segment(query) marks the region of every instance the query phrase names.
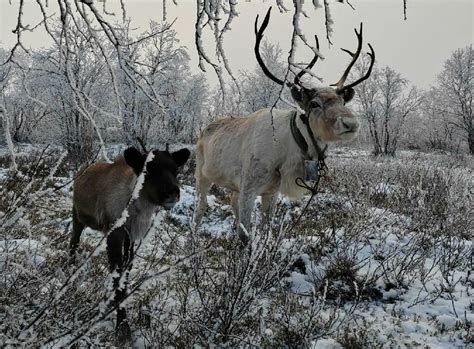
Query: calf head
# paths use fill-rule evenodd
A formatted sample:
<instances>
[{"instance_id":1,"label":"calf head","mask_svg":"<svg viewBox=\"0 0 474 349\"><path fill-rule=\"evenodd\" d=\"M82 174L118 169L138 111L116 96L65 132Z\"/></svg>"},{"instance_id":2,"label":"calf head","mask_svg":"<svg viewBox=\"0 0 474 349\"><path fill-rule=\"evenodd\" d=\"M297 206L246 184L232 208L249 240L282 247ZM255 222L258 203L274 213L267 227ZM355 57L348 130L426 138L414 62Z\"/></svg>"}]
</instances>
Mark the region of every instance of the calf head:
<instances>
[{"instance_id":1,"label":"calf head","mask_svg":"<svg viewBox=\"0 0 474 349\"><path fill-rule=\"evenodd\" d=\"M353 87L365 80L369 78L375 61L375 54L372 47L369 43L370 52L367 52L371 59L369 67L365 75L356 81L344 87L344 83L351 69L360 55L362 48L362 22L359 31L355 30L358 41L357 49L355 54L345 49L341 49L353 58L339 81L330 87L314 88L307 88L302 85L300 80L303 75L313 67L319 57L316 53L312 60L305 69L301 70L295 77L294 82L286 81L286 85L290 88L293 99L305 113L310 126L316 137L326 143L351 140L355 138L359 129L359 122L357 118L350 109L346 107L346 103L351 101L355 93ZM268 78L283 86L285 82L274 76L265 65L259 53L259 47L265 30L269 23L271 7L267 13L263 22L260 28L258 28L258 15L255 24L255 33L256 37L255 52L257 60L263 71ZM319 44L317 36L315 36L317 49L319 52Z\"/></svg>"},{"instance_id":2,"label":"calf head","mask_svg":"<svg viewBox=\"0 0 474 349\"><path fill-rule=\"evenodd\" d=\"M186 163L190 155L190 151L184 148L171 154L167 151L163 151L153 150L153 160L146 162L145 179L140 194L144 196L150 203L164 207L166 209L170 209L179 201L180 195L179 184L177 178L178 169ZM132 167L137 176L141 173L145 164L147 156L134 148L127 148L124 153L124 157L127 164Z\"/></svg>"}]
</instances>

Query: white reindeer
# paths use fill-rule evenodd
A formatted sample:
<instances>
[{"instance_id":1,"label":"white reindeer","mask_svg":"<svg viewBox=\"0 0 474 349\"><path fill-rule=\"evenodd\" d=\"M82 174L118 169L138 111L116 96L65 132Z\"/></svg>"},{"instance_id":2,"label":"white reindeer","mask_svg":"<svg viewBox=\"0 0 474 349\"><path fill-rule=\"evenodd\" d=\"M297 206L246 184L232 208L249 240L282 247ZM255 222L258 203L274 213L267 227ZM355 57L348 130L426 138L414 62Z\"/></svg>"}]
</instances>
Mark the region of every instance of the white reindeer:
<instances>
[{"instance_id":1,"label":"white reindeer","mask_svg":"<svg viewBox=\"0 0 474 349\"><path fill-rule=\"evenodd\" d=\"M206 127L202 132L198 141L196 151L196 163L197 207L194 218L194 228L198 227L207 206L206 194L213 182L232 191L231 203L238 225L238 234L244 244L249 240L245 232L250 227L250 219L256 197L262 195L262 210L268 218L277 191L293 199L299 199L306 191L294 183L297 177L304 177L304 161L310 159L322 159L328 143L353 140L359 131L359 121L352 111L345 106L354 96L353 87L370 77L375 58L374 50L369 43L371 61L368 71L363 77L348 85L343 85L352 67L361 53L362 45L362 23L359 31L355 30L359 45L355 53L342 49L352 56L352 60L339 81L331 86L336 87L306 88L300 83L300 79L317 61L317 54L306 68L297 74L293 83L286 82L295 101L304 112L304 115L296 110L261 109L246 117L230 117L217 120ZM256 43L255 48L256 58L266 76L282 86L285 82L275 77L266 67L259 53L259 46L270 17L270 7L259 30L257 25L258 15L255 24ZM318 40L316 36L316 43L319 50Z\"/></svg>"}]
</instances>

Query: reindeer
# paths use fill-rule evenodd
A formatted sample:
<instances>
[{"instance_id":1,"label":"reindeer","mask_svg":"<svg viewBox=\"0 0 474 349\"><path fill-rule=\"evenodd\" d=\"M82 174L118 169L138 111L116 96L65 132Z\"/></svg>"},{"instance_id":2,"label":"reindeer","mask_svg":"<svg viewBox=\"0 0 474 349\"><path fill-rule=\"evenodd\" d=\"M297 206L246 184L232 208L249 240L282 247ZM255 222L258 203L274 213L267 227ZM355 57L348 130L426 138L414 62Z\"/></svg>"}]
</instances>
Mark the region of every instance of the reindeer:
<instances>
[{"instance_id":1,"label":"reindeer","mask_svg":"<svg viewBox=\"0 0 474 349\"><path fill-rule=\"evenodd\" d=\"M362 47L362 22L359 31L355 29L358 45L355 53L341 49L352 56L352 60L337 83L330 85L335 87L306 88L300 81L305 72L311 69L318 59L317 53L307 67L295 76L294 82L286 81L294 100L304 113L294 110L262 109L246 117L232 117L220 119L210 124L202 131L196 147L196 167L197 205L193 222L195 230L199 225L207 206L206 194L213 182L231 190L231 205L238 224L238 235L245 245L249 239L245 231L249 229L251 213L257 196L262 196L262 211L268 219L277 191L293 199L299 199L306 191L295 183L298 177L304 178L304 161L310 159L323 160L328 143L353 140L359 131L359 121L352 111L345 106L354 96L354 87L370 77L375 59L374 50L369 43L371 62L366 74L356 81L348 85L344 85L351 69L361 53ZM268 69L260 56L259 47L270 18L271 6L259 30L257 17L255 23L256 42L254 47L256 58L266 76L278 84L283 86L286 82L274 76ZM316 45L319 51L319 43L316 35Z\"/></svg>"},{"instance_id":2,"label":"reindeer","mask_svg":"<svg viewBox=\"0 0 474 349\"><path fill-rule=\"evenodd\" d=\"M98 162L89 167L74 180L73 194L72 235L70 241L70 256L74 259L82 231L87 226L95 230L100 230L105 233L109 232L107 239L107 252L111 272L116 271L113 281L114 287L114 299L113 304L117 309L117 330L122 338L130 338L130 329L126 321L126 311L120 304L126 295L126 285L119 286L120 281L125 270L131 270L134 253L134 242L144 237L151 225L152 217L159 206L170 210L178 201L180 197L180 191L176 175L179 167L183 166L189 157L190 153L188 149L182 149L171 154L167 151L154 151L150 154L144 154L134 148L128 148L114 163ZM143 171L144 181L136 199L131 198L139 176ZM114 225L121 216L124 209L128 209L128 216L125 223L114 229Z\"/></svg>"}]
</instances>

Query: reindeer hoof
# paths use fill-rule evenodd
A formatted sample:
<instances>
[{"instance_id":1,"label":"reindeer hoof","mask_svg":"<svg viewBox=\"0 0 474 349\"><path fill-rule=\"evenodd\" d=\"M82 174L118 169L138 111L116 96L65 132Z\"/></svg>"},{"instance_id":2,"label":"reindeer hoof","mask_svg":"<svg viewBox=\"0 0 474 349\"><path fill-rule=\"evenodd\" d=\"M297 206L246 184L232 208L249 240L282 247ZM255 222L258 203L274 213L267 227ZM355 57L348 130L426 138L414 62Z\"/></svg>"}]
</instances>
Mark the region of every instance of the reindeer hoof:
<instances>
[{"instance_id":1,"label":"reindeer hoof","mask_svg":"<svg viewBox=\"0 0 474 349\"><path fill-rule=\"evenodd\" d=\"M75 266L77 263L77 252L75 251L69 254L68 260L68 264L71 266Z\"/></svg>"},{"instance_id":2,"label":"reindeer hoof","mask_svg":"<svg viewBox=\"0 0 474 349\"><path fill-rule=\"evenodd\" d=\"M132 342L132 335L130 327L127 321L123 321L117 326L116 331L116 345L119 347L130 347Z\"/></svg>"},{"instance_id":3,"label":"reindeer hoof","mask_svg":"<svg viewBox=\"0 0 474 349\"><path fill-rule=\"evenodd\" d=\"M249 239L248 235L244 234L246 233L243 233L239 234L240 241L244 248L245 247L248 245L250 239Z\"/></svg>"}]
</instances>

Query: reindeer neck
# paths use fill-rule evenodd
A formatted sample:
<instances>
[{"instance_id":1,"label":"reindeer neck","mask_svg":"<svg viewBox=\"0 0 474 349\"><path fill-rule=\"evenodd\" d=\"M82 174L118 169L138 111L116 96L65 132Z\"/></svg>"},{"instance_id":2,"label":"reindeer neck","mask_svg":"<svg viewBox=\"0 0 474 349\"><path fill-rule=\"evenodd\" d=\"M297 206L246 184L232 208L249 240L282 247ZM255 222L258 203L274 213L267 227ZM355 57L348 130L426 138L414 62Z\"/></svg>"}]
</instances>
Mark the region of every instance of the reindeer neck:
<instances>
[{"instance_id":1,"label":"reindeer neck","mask_svg":"<svg viewBox=\"0 0 474 349\"><path fill-rule=\"evenodd\" d=\"M290 127L293 138L304 155L305 158L313 160L323 160L325 156L325 152L327 148L327 145L319 140L314 136L313 130L311 130L309 123L305 114L301 114L296 111L294 111L290 118Z\"/></svg>"}]
</instances>

